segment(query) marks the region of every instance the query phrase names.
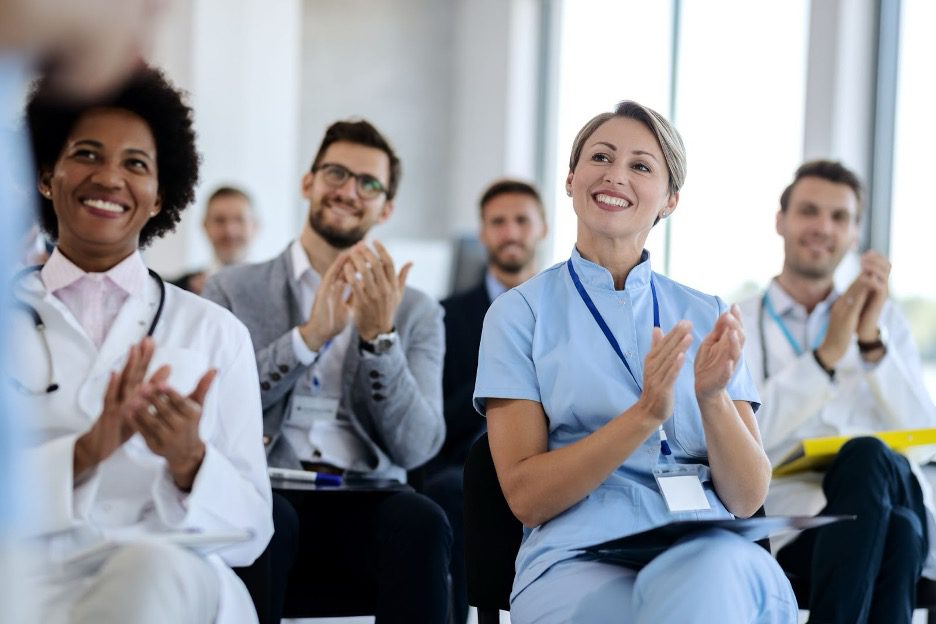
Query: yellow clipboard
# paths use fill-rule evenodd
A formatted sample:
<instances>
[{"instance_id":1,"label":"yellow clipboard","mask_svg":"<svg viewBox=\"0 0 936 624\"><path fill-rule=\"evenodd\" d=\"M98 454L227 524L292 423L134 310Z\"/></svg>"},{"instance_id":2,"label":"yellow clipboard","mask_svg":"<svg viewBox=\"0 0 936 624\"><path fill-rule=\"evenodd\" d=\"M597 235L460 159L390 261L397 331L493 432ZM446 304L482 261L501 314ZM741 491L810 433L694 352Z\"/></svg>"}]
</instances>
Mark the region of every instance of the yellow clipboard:
<instances>
[{"instance_id":1,"label":"yellow clipboard","mask_svg":"<svg viewBox=\"0 0 936 624\"><path fill-rule=\"evenodd\" d=\"M848 441L857 437L875 437L881 440L890 448L898 452L905 452L909 447L936 444L936 428L897 430L865 434L811 438L803 440L797 447L774 467L772 476L779 477L807 470L822 470L830 464L841 447Z\"/></svg>"}]
</instances>

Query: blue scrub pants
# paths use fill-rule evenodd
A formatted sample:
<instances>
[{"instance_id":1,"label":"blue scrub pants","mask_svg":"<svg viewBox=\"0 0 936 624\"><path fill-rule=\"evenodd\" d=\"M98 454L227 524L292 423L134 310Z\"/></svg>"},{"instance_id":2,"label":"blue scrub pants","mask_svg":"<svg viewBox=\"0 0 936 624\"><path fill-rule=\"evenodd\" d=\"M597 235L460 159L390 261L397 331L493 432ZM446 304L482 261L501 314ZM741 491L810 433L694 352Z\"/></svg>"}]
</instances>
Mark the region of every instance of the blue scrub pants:
<instances>
[{"instance_id":1,"label":"blue scrub pants","mask_svg":"<svg viewBox=\"0 0 936 624\"><path fill-rule=\"evenodd\" d=\"M678 543L637 572L620 566L593 561L569 560L555 565L518 595L512 604L511 619L515 624L538 623L694 624L796 624L798 614L796 600L789 583L776 561L761 547L728 531L711 530Z\"/></svg>"}]
</instances>

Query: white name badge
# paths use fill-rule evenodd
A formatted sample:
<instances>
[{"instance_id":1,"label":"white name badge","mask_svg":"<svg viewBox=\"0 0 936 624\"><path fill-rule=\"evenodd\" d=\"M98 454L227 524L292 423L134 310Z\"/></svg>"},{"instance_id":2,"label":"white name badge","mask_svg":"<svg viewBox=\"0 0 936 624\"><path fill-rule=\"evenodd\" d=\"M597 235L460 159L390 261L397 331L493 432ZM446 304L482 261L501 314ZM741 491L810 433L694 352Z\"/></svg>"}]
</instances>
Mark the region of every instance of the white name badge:
<instances>
[{"instance_id":1,"label":"white name badge","mask_svg":"<svg viewBox=\"0 0 936 624\"><path fill-rule=\"evenodd\" d=\"M337 417L339 403L338 399L328 398L319 396L301 395L293 394L290 411L287 421L289 425L306 429L310 429L315 421L334 421Z\"/></svg>"},{"instance_id":2,"label":"white name badge","mask_svg":"<svg viewBox=\"0 0 936 624\"><path fill-rule=\"evenodd\" d=\"M711 509L696 468L693 464L672 466L658 467L654 472L658 487L671 513L707 510Z\"/></svg>"}]
</instances>

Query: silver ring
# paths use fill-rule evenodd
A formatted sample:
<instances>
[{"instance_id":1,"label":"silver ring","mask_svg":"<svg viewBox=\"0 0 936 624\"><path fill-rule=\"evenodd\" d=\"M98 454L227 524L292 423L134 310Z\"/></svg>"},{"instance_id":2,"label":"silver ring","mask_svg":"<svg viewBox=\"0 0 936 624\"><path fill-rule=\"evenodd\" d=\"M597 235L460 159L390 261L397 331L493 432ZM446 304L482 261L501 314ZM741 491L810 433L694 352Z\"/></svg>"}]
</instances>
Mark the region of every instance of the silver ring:
<instances>
[{"instance_id":1,"label":"silver ring","mask_svg":"<svg viewBox=\"0 0 936 624\"><path fill-rule=\"evenodd\" d=\"M356 281L362 281L363 279L363 274L360 272L355 272L353 276Z\"/></svg>"},{"instance_id":2,"label":"silver ring","mask_svg":"<svg viewBox=\"0 0 936 624\"><path fill-rule=\"evenodd\" d=\"M158 411L154 404L148 404L146 409L149 415L153 416L157 415Z\"/></svg>"}]
</instances>

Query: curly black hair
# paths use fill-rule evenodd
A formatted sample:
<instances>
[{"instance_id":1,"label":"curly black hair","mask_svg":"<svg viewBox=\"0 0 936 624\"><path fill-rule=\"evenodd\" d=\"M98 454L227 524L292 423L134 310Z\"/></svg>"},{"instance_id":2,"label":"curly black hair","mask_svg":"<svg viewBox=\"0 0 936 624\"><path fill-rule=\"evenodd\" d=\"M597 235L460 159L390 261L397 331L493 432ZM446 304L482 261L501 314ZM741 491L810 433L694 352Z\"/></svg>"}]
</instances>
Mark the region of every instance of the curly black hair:
<instances>
[{"instance_id":1,"label":"curly black hair","mask_svg":"<svg viewBox=\"0 0 936 624\"><path fill-rule=\"evenodd\" d=\"M130 111L146 121L155 139L158 175L158 190L161 201L160 212L146 223L140 234L140 248L144 247L154 239L174 230L183 210L193 202L195 186L198 180L200 158L196 150L192 108L185 103L185 95L173 86L159 69L143 67L136 72L116 91L105 97L89 102L63 102L48 81L39 80L30 95L26 110L37 175L52 171L72 129L84 113L95 108L116 108ZM52 239L58 239L58 225L52 202L40 195L40 225Z\"/></svg>"}]
</instances>

